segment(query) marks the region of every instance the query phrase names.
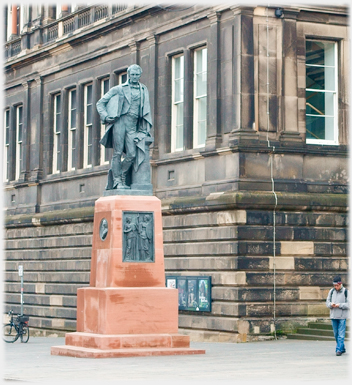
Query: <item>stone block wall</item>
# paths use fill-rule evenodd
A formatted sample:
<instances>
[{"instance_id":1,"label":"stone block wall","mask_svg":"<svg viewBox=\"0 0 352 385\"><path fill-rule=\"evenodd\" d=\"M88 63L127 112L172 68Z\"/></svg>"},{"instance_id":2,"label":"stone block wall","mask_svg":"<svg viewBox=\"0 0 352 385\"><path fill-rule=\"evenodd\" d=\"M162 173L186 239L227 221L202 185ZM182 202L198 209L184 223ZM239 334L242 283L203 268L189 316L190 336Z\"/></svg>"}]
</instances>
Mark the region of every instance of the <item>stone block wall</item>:
<instances>
[{"instance_id":1,"label":"stone block wall","mask_svg":"<svg viewBox=\"0 0 352 385\"><path fill-rule=\"evenodd\" d=\"M20 278L18 274L18 266L23 264L24 274L24 313L30 316L31 335L63 335L64 331L76 331L76 299L77 289L89 285L92 236L93 226L93 208L92 213L90 222L81 222L77 220L73 223L68 218L69 224L63 224L57 219L40 227L40 217L35 227L20 227L14 228L14 225L6 229L5 236L5 277L4 284L5 314L11 309L16 313L20 313Z\"/></svg>"},{"instance_id":2,"label":"stone block wall","mask_svg":"<svg viewBox=\"0 0 352 385\"><path fill-rule=\"evenodd\" d=\"M340 273L346 283L348 266L346 251L346 214L334 212L299 212L281 211L276 213L276 255L273 257L273 213L267 210L228 210L209 213L180 214L164 218L165 265L168 275L210 275L212 279L212 313L180 312L180 328L195 339L222 341L233 341L255 339L260 335L270 334L274 329L274 278L275 280L275 319L277 331L289 331L312 320L328 317L329 312L325 305L325 300L332 283L333 276Z\"/></svg>"},{"instance_id":3,"label":"stone block wall","mask_svg":"<svg viewBox=\"0 0 352 385\"><path fill-rule=\"evenodd\" d=\"M179 311L179 330L185 334L190 334L193 340L226 341L237 342L262 338L274 332L274 317L277 332L288 332L312 320L328 318L328 310L325 306L325 300L334 276L340 273L348 288L347 227L346 196L330 196L315 194L295 194L295 200L286 194L278 194L278 205L275 212L275 257L273 243L273 211L270 194L228 192L211 198L180 198L163 202L163 218L165 265L167 275L181 275L212 276L212 309L211 313ZM77 288L89 285L93 215L93 207L87 208L13 217L7 220L5 236L5 313L11 309L20 312L20 279L18 275L18 265L24 265L24 313L29 315L32 334L51 335L76 330L76 294Z\"/></svg>"}]
</instances>

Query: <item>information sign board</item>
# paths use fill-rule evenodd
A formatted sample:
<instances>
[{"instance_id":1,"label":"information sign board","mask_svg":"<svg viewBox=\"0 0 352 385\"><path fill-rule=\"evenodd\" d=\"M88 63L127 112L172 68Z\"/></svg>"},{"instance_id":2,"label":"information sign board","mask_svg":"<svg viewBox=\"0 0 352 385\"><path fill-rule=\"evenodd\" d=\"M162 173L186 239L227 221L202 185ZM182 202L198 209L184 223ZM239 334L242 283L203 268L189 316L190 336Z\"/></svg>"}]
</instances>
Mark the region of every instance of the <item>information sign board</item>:
<instances>
[{"instance_id":1,"label":"information sign board","mask_svg":"<svg viewBox=\"0 0 352 385\"><path fill-rule=\"evenodd\" d=\"M179 310L181 310L211 312L211 276L166 276L166 287L178 289L178 300Z\"/></svg>"}]
</instances>

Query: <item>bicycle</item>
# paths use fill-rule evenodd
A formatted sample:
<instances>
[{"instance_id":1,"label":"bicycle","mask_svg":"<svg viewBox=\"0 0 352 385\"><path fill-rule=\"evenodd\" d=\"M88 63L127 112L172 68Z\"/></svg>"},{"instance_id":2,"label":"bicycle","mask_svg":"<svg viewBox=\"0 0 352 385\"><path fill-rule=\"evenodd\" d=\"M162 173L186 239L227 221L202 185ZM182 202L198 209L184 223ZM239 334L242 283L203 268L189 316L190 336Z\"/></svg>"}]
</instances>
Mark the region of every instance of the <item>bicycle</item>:
<instances>
[{"instance_id":1,"label":"bicycle","mask_svg":"<svg viewBox=\"0 0 352 385\"><path fill-rule=\"evenodd\" d=\"M12 310L8 314L11 318L10 323L3 325L3 340L8 343L14 343L19 337L22 343L27 343L29 339L29 327L28 325L29 317L24 315L14 315Z\"/></svg>"}]
</instances>

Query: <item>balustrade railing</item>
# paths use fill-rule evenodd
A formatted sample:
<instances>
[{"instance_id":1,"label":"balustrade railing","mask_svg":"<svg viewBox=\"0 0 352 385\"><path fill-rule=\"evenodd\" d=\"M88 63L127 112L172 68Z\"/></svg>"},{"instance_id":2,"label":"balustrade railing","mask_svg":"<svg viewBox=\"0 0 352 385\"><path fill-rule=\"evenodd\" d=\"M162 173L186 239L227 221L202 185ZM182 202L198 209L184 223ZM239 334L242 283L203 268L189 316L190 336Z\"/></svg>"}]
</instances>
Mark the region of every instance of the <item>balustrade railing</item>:
<instances>
[{"instance_id":1,"label":"balustrade railing","mask_svg":"<svg viewBox=\"0 0 352 385\"><path fill-rule=\"evenodd\" d=\"M95 21L100 20L108 16L108 6L99 6L95 8L94 19Z\"/></svg>"},{"instance_id":2,"label":"balustrade railing","mask_svg":"<svg viewBox=\"0 0 352 385\"><path fill-rule=\"evenodd\" d=\"M45 26L41 29L43 45L51 44L59 38L61 38L93 23L96 21L101 20L110 16L114 16L118 13L125 10L128 5L98 5L87 8L80 9L73 13L68 15ZM9 41L5 44L5 59L9 58L18 54L21 52L21 37L17 40Z\"/></svg>"},{"instance_id":3,"label":"balustrade railing","mask_svg":"<svg viewBox=\"0 0 352 385\"><path fill-rule=\"evenodd\" d=\"M69 34L75 30L75 21L74 17L70 17L69 19L63 21L63 35Z\"/></svg>"},{"instance_id":4,"label":"balustrade railing","mask_svg":"<svg viewBox=\"0 0 352 385\"><path fill-rule=\"evenodd\" d=\"M49 42L57 39L58 35L59 24L55 24L47 29L47 41Z\"/></svg>"},{"instance_id":5,"label":"balustrade railing","mask_svg":"<svg viewBox=\"0 0 352 385\"><path fill-rule=\"evenodd\" d=\"M90 24L91 22L91 14L90 10L88 10L78 15L78 28L81 28L85 26Z\"/></svg>"}]
</instances>

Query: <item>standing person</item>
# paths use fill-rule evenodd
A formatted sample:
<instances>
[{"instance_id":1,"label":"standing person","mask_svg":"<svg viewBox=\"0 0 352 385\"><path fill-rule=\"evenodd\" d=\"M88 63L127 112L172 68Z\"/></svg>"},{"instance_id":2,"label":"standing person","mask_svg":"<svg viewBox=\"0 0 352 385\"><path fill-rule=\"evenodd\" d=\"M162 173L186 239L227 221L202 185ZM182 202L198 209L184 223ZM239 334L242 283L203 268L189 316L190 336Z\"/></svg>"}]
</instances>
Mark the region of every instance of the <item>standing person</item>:
<instances>
[{"instance_id":1,"label":"standing person","mask_svg":"<svg viewBox=\"0 0 352 385\"><path fill-rule=\"evenodd\" d=\"M113 148L113 155L108 176L108 183L105 190L114 189L125 189L130 187L126 185L126 176L132 164L136 172L145 157L145 138L150 135L150 131L152 124L148 90L146 86L139 82L142 72L141 66L134 64L127 69L128 81L124 84L113 87L97 102L96 106L102 122L107 125L106 131L100 143L107 148ZM122 161L123 152L126 155Z\"/></svg>"},{"instance_id":2,"label":"standing person","mask_svg":"<svg viewBox=\"0 0 352 385\"><path fill-rule=\"evenodd\" d=\"M335 276L333 283L334 288L330 290L326 300L326 305L330 310L330 316L336 342L336 355L339 356L346 352L344 342L345 338L346 326L346 320L349 314L349 294L346 288L343 287L341 277L339 276Z\"/></svg>"}]
</instances>

